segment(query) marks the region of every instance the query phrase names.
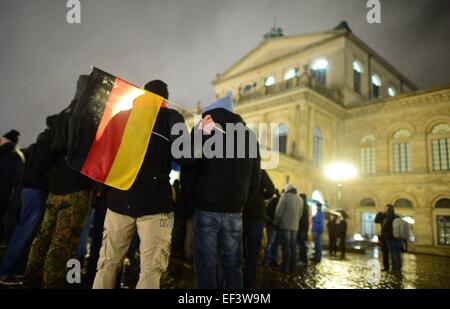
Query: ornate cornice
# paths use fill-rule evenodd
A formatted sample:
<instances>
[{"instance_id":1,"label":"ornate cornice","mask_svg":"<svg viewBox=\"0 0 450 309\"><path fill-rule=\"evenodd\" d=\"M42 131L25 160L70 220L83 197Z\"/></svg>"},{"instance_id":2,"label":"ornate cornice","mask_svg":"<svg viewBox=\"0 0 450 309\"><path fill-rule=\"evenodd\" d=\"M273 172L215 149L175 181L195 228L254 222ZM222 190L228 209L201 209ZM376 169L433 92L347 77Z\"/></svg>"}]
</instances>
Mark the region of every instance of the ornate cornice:
<instances>
[{"instance_id":1,"label":"ornate cornice","mask_svg":"<svg viewBox=\"0 0 450 309\"><path fill-rule=\"evenodd\" d=\"M358 106L353 106L348 109L348 113L350 117L355 117L382 111L397 109L402 109L406 107L419 106L423 105L444 103L446 104L450 103L450 85L446 85L446 86L409 93L396 97L389 98L379 101L373 102Z\"/></svg>"}]
</instances>

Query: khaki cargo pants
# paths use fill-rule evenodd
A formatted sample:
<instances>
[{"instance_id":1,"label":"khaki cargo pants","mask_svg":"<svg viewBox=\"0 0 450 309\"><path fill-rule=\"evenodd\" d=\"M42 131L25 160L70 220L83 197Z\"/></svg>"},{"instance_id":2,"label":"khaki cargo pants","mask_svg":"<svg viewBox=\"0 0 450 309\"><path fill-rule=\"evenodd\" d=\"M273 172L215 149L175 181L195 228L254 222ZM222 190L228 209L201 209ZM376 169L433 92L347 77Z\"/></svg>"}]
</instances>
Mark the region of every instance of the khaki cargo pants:
<instances>
[{"instance_id":1,"label":"khaki cargo pants","mask_svg":"<svg viewBox=\"0 0 450 309\"><path fill-rule=\"evenodd\" d=\"M152 215L136 218L116 213L108 209L105 219L102 246L99 259L97 266L97 271L93 286L94 289L111 289L115 288L117 276L119 272L133 236L137 228L137 230L140 240L140 275L136 289L159 289L161 275L167 268L169 260L171 237L174 219L173 213Z\"/></svg>"}]
</instances>

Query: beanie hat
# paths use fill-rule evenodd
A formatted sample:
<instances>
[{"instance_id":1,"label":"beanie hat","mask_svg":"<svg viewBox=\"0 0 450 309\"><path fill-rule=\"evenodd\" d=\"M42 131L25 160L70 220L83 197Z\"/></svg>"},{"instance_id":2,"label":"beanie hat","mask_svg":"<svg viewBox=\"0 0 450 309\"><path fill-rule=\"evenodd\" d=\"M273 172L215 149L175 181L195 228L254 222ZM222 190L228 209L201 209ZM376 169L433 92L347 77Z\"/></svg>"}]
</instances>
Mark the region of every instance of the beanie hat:
<instances>
[{"instance_id":1,"label":"beanie hat","mask_svg":"<svg viewBox=\"0 0 450 309\"><path fill-rule=\"evenodd\" d=\"M229 111L229 112L233 112L233 104L232 97L230 96L226 96L221 98L220 98L210 104L203 109L203 113L204 113L211 110L219 108L222 108Z\"/></svg>"},{"instance_id":2,"label":"beanie hat","mask_svg":"<svg viewBox=\"0 0 450 309\"><path fill-rule=\"evenodd\" d=\"M162 97L167 100L168 100L169 96L168 88L166 83L160 80L155 80L148 82L144 87L145 90L152 92Z\"/></svg>"},{"instance_id":3,"label":"beanie hat","mask_svg":"<svg viewBox=\"0 0 450 309\"><path fill-rule=\"evenodd\" d=\"M12 143L17 144L18 142L19 137L20 133L19 132L15 130L12 130L2 136L4 137L11 141Z\"/></svg>"}]
</instances>

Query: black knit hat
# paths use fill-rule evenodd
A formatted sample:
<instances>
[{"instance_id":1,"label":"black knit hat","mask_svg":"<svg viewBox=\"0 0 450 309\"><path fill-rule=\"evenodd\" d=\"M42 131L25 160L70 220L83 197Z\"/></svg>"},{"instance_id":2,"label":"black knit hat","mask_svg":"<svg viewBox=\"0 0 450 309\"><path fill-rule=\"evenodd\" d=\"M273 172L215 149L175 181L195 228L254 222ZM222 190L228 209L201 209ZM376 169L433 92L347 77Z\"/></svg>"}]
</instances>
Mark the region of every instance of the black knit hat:
<instances>
[{"instance_id":1,"label":"black knit hat","mask_svg":"<svg viewBox=\"0 0 450 309\"><path fill-rule=\"evenodd\" d=\"M169 98L169 94L167 84L164 82L160 80L153 80L149 82L144 86L145 91L146 90L152 92L162 97L167 100Z\"/></svg>"},{"instance_id":2,"label":"black knit hat","mask_svg":"<svg viewBox=\"0 0 450 309\"><path fill-rule=\"evenodd\" d=\"M15 130L12 130L2 136L4 137L11 141L12 143L17 144L18 142L20 133L19 132Z\"/></svg>"}]
</instances>

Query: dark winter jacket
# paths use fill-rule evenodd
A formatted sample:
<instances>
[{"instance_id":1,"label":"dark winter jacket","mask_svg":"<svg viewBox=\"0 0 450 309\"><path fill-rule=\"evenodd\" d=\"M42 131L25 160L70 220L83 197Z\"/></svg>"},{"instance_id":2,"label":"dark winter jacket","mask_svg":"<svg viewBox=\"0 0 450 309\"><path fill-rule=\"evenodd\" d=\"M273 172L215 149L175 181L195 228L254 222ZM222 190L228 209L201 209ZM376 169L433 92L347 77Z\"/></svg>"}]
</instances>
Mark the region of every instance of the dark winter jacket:
<instances>
[{"instance_id":1,"label":"dark winter jacket","mask_svg":"<svg viewBox=\"0 0 450 309\"><path fill-rule=\"evenodd\" d=\"M330 220L327 224L327 226L329 238L334 238L338 237L337 232L337 226L336 219L332 219L334 220Z\"/></svg>"},{"instance_id":2,"label":"dark winter jacket","mask_svg":"<svg viewBox=\"0 0 450 309\"><path fill-rule=\"evenodd\" d=\"M302 216L300 220L299 227L299 232L306 233L308 233L309 227L309 207L306 199L302 198L304 207L303 208L303 212Z\"/></svg>"},{"instance_id":3,"label":"dark winter jacket","mask_svg":"<svg viewBox=\"0 0 450 309\"><path fill-rule=\"evenodd\" d=\"M267 206L267 212L266 210L268 224L273 225L273 220L275 216L276 208L278 204L280 198L279 196L275 196L271 198Z\"/></svg>"},{"instance_id":4,"label":"dark winter jacket","mask_svg":"<svg viewBox=\"0 0 450 309\"><path fill-rule=\"evenodd\" d=\"M396 215L392 217L386 216L383 221L381 230L381 234L384 239L391 240L396 239L393 235L393 221L397 218L399 218L400 217Z\"/></svg>"},{"instance_id":5,"label":"dark winter jacket","mask_svg":"<svg viewBox=\"0 0 450 309\"><path fill-rule=\"evenodd\" d=\"M346 239L347 231L347 221L343 219L341 219L341 221L336 226L336 237L342 239Z\"/></svg>"},{"instance_id":6,"label":"dark winter jacket","mask_svg":"<svg viewBox=\"0 0 450 309\"><path fill-rule=\"evenodd\" d=\"M226 158L226 141L227 135L214 130L212 134L203 138L203 145L215 134L221 134L219 138L223 138L223 158L209 158L203 157L195 161L193 165L182 170L181 182L185 199L185 204L191 209L196 209L213 212L228 213L237 213L242 212L244 205L256 195L258 189L260 170L260 161L259 150L256 158L249 158L247 146L247 155L242 158ZM207 112L216 122L226 129L226 123L241 124L245 124L240 116L220 107ZM246 128L246 146L252 143L256 143L256 137L252 131ZM236 151L238 142L237 132L234 132L234 139L235 143L234 148ZM193 134L199 131L196 126L193 130Z\"/></svg>"},{"instance_id":7,"label":"dark winter jacket","mask_svg":"<svg viewBox=\"0 0 450 309\"><path fill-rule=\"evenodd\" d=\"M54 159L50 151L51 136L49 128L38 136L36 143L28 147L24 152L26 159L22 187L42 190L48 192L48 179L50 168Z\"/></svg>"},{"instance_id":8,"label":"dark winter jacket","mask_svg":"<svg viewBox=\"0 0 450 309\"><path fill-rule=\"evenodd\" d=\"M265 205L265 200L269 199L273 195L275 191L274 185L269 176L265 170L261 170L259 187L256 196L252 200L247 202L243 212L243 221L260 222L264 222L266 218Z\"/></svg>"},{"instance_id":9,"label":"dark winter jacket","mask_svg":"<svg viewBox=\"0 0 450 309\"><path fill-rule=\"evenodd\" d=\"M24 163L25 159L21 151L17 148L15 144L11 143L6 143L0 147L0 199L5 200L11 200L16 192L17 193L20 185L23 173Z\"/></svg>"},{"instance_id":10,"label":"dark winter jacket","mask_svg":"<svg viewBox=\"0 0 450 309\"><path fill-rule=\"evenodd\" d=\"M68 143L69 123L75 101L73 101L69 107L58 115L49 117L49 118L53 118L50 128L50 133L51 139L50 150L53 161L49 171L48 191L52 194L59 195L63 195L84 190L90 190L93 186L93 182L88 179L87 177L72 169L67 164L66 159Z\"/></svg>"},{"instance_id":11,"label":"dark winter jacket","mask_svg":"<svg viewBox=\"0 0 450 309\"><path fill-rule=\"evenodd\" d=\"M173 212L174 210L174 202L172 196L172 190L169 180L169 176L171 169L171 161L174 160L181 165L190 164L193 160L189 158L176 160L171 156L171 147L173 142L178 138L181 133L171 134L172 127L176 124L180 124L185 126L183 115L172 109L163 108L159 112L154 125L153 130L143 163L134 183L129 190L125 191L113 188L109 188L108 195L108 207L112 210L118 213L134 217Z\"/></svg>"}]
</instances>

